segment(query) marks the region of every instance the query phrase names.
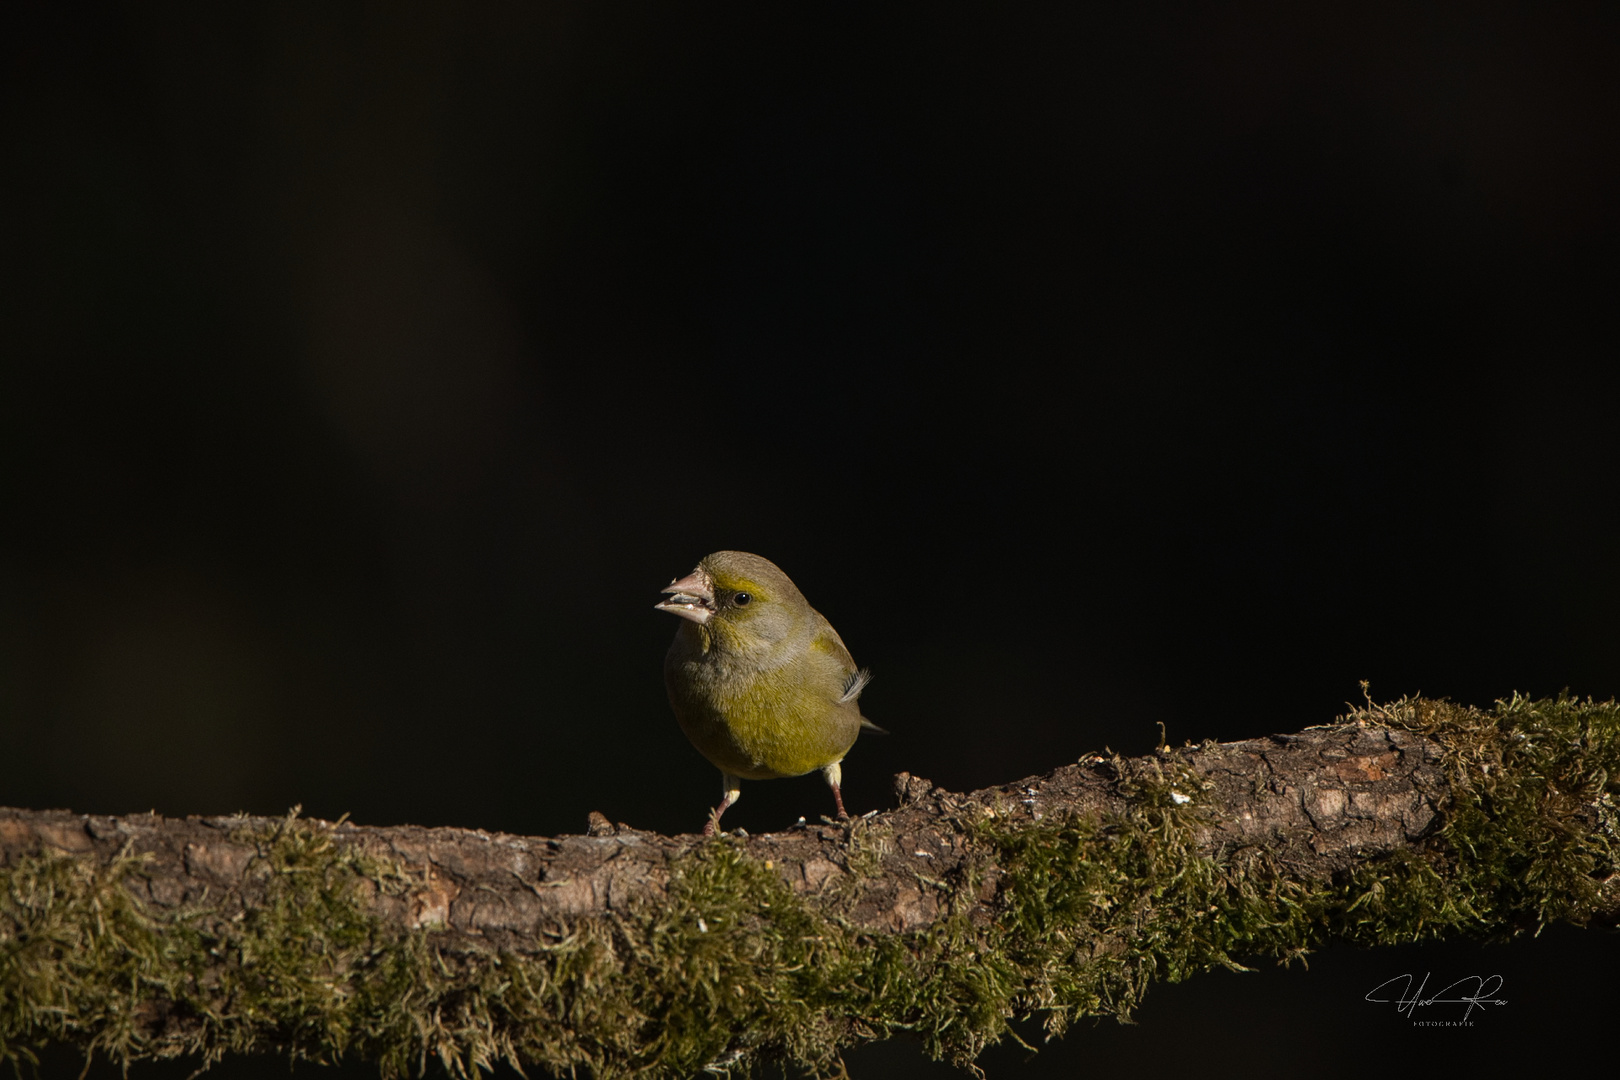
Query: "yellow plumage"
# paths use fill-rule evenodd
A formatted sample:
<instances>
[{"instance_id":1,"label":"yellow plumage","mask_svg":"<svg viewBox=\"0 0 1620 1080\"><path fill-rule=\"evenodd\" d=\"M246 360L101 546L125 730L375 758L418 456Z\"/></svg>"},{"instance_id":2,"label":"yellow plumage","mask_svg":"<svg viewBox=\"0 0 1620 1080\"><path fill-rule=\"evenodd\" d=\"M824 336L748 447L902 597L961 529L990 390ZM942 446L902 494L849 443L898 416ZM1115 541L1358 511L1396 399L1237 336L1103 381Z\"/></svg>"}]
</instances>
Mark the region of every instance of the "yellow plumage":
<instances>
[{"instance_id":1,"label":"yellow plumage","mask_svg":"<svg viewBox=\"0 0 1620 1080\"><path fill-rule=\"evenodd\" d=\"M858 669L839 636L778 567L761 557L741 552L717 552L705 558L693 573L664 590L673 596L657 606L683 617L664 664L666 687L677 721L697 749L722 772L723 798L705 830L712 833L721 813L739 797L737 780L792 777L821 769L835 795L839 816L844 816L839 765L863 726L876 727L862 717L857 698L869 677Z\"/></svg>"}]
</instances>

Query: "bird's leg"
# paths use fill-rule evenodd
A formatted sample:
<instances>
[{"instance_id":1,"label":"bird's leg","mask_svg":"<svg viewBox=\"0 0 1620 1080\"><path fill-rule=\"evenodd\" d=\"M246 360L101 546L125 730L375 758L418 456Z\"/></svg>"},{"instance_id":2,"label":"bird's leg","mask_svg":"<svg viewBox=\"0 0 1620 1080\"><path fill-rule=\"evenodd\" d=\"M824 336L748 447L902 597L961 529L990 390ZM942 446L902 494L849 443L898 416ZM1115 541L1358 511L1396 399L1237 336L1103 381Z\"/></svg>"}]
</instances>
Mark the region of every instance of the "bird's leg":
<instances>
[{"instance_id":1,"label":"bird's leg","mask_svg":"<svg viewBox=\"0 0 1620 1080\"><path fill-rule=\"evenodd\" d=\"M845 809L841 795L841 764L836 762L822 768L822 774L833 793L837 810L837 819L846 820L850 817Z\"/></svg>"},{"instance_id":2,"label":"bird's leg","mask_svg":"<svg viewBox=\"0 0 1620 1080\"><path fill-rule=\"evenodd\" d=\"M725 810L740 800L740 779L722 772L722 789L723 797L719 806L712 810L704 828L704 836L709 837L715 836L719 831L719 821Z\"/></svg>"}]
</instances>

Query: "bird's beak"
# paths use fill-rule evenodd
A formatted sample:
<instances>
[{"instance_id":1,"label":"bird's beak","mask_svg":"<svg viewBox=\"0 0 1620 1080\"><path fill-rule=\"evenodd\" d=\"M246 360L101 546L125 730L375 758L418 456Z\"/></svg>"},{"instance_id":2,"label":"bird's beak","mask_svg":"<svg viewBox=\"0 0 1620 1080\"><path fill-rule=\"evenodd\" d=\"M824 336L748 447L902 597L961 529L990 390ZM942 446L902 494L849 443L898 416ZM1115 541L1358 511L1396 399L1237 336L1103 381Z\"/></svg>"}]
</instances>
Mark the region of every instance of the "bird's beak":
<instances>
[{"instance_id":1,"label":"bird's beak","mask_svg":"<svg viewBox=\"0 0 1620 1080\"><path fill-rule=\"evenodd\" d=\"M710 577L707 572L700 567L687 576L674 581L661 592L671 594L669 598L655 605L658 610L663 610L702 625L714 614L714 594Z\"/></svg>"}]
</instances>

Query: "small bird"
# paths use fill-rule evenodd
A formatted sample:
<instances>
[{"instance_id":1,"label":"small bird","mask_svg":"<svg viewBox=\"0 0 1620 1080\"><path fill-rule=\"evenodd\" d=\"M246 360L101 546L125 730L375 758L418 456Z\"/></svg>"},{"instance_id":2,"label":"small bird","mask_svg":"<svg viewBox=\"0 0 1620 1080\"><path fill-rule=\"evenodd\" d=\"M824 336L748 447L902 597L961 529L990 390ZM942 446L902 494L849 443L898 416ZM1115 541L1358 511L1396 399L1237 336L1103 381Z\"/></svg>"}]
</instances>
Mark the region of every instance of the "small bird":
<instances>
[{"instance_id":1,"label":"small bird","mask_svg":"<svg viewBox=\"0 0 1620 1080\"><path fill-rule=\"evenodd\" d=\"M663 664L666 688L677 721L693 744L722 773L722 801L710 814L703 833L714 836L722 814L740 798L740 779L793 778L819 769L833 793L839 820L848 818L841 795L841 763L862 728L884 731L863 717L857 700L872 676L857 666L837 633L777 565L757 555L722 550L704 557L693 572L661 590L670 597L654 606L683 618Z\"/></svg>"}]
</instances>

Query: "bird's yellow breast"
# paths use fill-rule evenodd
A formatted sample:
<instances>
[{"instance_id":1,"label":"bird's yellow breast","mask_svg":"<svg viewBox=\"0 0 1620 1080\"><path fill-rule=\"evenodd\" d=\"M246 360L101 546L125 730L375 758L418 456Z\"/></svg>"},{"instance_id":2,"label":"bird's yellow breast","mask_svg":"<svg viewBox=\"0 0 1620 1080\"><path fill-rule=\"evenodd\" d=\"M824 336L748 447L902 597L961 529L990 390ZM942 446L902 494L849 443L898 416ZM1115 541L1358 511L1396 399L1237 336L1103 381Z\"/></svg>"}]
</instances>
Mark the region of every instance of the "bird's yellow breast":
<instances>
[{"instance_id":1,"label":"bird's yellow breast","mask_svg":"<svg viewBox=\"0 0 1620 1080\"><path fill-rule=\"evenodd\" d=\"M679 634L666 661L666 684L677 721L697 749L723 772L750 780L803 775L843 759L859 732L860 714L855 702L841 702L843 666L819 641L766 662L729 656L694 626L692 635Z\"/></svg>"}]
</instances>

